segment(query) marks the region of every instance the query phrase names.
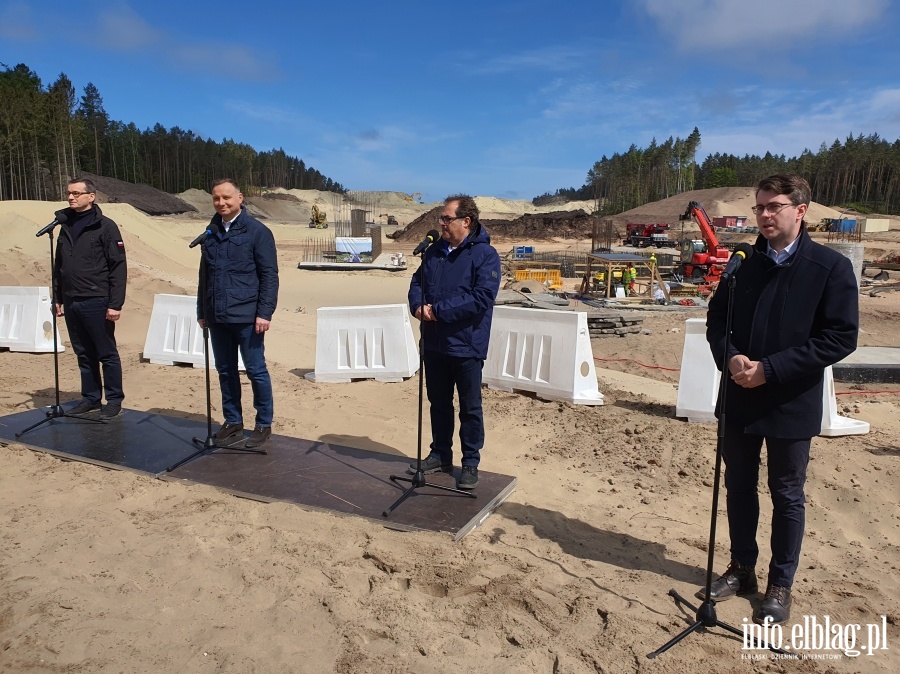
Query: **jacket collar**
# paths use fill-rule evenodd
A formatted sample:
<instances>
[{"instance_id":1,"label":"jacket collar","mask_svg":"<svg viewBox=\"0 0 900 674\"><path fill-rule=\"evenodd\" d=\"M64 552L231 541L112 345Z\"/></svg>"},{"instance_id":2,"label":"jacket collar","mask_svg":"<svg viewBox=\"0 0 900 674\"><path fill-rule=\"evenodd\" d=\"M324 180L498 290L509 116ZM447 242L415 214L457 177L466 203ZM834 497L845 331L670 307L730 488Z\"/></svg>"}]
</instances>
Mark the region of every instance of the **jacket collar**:
<instances>
[{"instance_id":1,"label":"jacket collar","mask_svg":"<svg viewBox=\"0 0 900 674\"><path fill-rule=\"evenodd\" d=\"M796 246L791 256L783 265L790 265L792 261L796 259L799 254L804 251L811 239L807 231L805 224L802 224L796 242ZM767 239L760 234L754 244L755 252L765 258L771 261L767 254L769 245Z\"/></svg>"}]
</instances>

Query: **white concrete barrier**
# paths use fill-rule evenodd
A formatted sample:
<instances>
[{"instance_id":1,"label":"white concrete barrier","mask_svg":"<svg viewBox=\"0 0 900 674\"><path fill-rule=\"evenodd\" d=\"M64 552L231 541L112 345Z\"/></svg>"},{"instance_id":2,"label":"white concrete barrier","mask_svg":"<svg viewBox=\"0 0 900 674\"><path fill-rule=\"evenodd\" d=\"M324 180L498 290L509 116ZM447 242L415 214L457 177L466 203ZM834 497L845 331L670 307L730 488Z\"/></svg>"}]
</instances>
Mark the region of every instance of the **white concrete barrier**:
<instances>
[{"instance_id":1,"label":"white concrete barrier","mask_svg":"<svg viewBox=\"0 0 900 674\"><path fill-rule=\"evenodd\" d=\"M838 414L832 366L826 367L823 395L823 420L820 435L827 437L867 434L870 430L870 424L864 421L845 417Z\"/></svg>"},{"instance_id":2,"label":"white concrete barrier","mask_svg":"<svg viewBox=\"0 0 900 674\"><path fill-rule=\"evenodd\" d=\"M686 417L689 422L716 422L714 411L717 398L720 374L715 364L705 338L706 320L694 318L686 320L683 352L675 417ZM823 392L823 416L820 436L831 437L869 433L870 423L838 415L832 367L828 366L825 370Z\"/></svg>"},{"instance_id":3,"label":"white concrete barrier","mask_svg":"<svg viewBox=\"0 0 900 674\"><path fill-rule=\"evenodd\" d=\"M39 353L52 353L54 349L54 312L50 290L46 287L16 287L2 286L0 290L0 347L7 348L11 351ZM61 353L65 351L61 336L57 333L57 352Z\"/></svg>"},{"instance_id":4,"label":"white concrete barrier","mask_svg":"<svg viewBox=\"0 0 900 674\"><path fill-rule=\"evenodd\" d=\"M505 391L524 390L533 392L543 399L567 401L576 404L603 405L603 397L598 387L586 316L585 312L576 312L495 306L488 353L483 380L490 388Z\"/></svg>"},{"instance_id":5,"label":"white concrete barrier","mask_svg":"<svg viewBox=\"0 0 900 674\"><path fill-rule=\"evenodd\" d=\"M691 423L716 421L714 411L717 398L720 376L706 339L706 320L701 318L692 318L685 321L685 333L676 403L676 417L685 418Z\"/></svg>"},{"instance_id":6,"label":"white concrete barrier","mask_svg":"<svg viewBox=\"0 0 900 674\"><path fill-rule=\"evenodd\" d=\"M354 379L373 379L383 382L399 382L414 375L418 371L419 356L407 305L403 304L365 306L323 307L317 310L317 329L315 371L305 376L311 381L327 383L347 383Z\"/></svg>"},{"instance_id":7,"label":"white concrete barrier","mask_svg":"<svg viewBox=\"0 0 900 674\"><path fill-rule=\"evenodd\" d=\"M152 364L171 365L178 363L192 364L196 369L205 367L203 336L203 332L196 320L196 297L185 295L156 294L142 356ZM210 343L210 367L215 369L215 361ZM242 358L239 353L238 358L239 370L245 370Z\"/></svg>"}]
</instances>

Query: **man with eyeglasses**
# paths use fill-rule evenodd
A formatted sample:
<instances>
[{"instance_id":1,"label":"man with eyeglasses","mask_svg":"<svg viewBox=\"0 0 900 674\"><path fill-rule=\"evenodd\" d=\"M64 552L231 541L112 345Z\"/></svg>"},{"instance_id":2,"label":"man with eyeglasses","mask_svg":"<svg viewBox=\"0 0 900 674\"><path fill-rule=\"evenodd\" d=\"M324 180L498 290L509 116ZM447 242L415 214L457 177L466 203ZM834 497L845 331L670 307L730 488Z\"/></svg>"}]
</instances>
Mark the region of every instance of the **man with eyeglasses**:
<instances>
[{"instance_id":1,"label":"man with eyeglasses","mask_svg":"<svg viewBox=\"0 0 900 674\"><path fill-rule=\"evenodd\" d=\"M64 316L70 339L81 373L81 401L68 412L74 414L98 413L101 418L110 419L119 415L124 397L121 362L115 338L115 323L119 320L125 299L127 269L124 243L116 223L104 215L96 202L96 188L90 179L75 179L68 184L67 192L68 208L64 210L67 220L61 228L56 249L53 293L56 315ZM106 405L101 405L102 395L105 391Z\"/></svg>"},{"instance_id":2,"label":"man with eyeglasses","mask_svg":"<svg viewBox=\"0 0 900 674\"><path fill-rule=\"evenodd\" d=\"M485 436L481 393L483 364L487 356L494 301L499 290L501 270L499 255L490 243L490 236L479 220L479 210L473 198L466 195L453 195L446 198L439 219L441 239L425 251L422 260L423 269L413 274L408 296L411 313L422 322L424 368L432 431L431 453L422 461L425 474L437 472L453 473L454 398L454 387L459 399L461 470L457 485L461 489L474 489L478 483L478 469ZM412 464L409 472L414 473L418 465ZM421 281L420 272L424 272L424 289Z\"/></svg>"},{"instance_id":3,"label":"man with eyeglasses","mask_svg":"<svg viewBox=\"0 0 900 674\"><path fill-rule=\"evenodd\" d=\"M805 524L804 487L812 437L821 433L824 369L855 351L858 332L858 287L850 261L839 253L811 240L804 219L812 197L809 184L801 176L784 174L764 178L757 187L755 211L759 232L754 251L736 273L730 351L724 354L728 291L721 286L710 301L707 319L707 338L719 369L728 372L726 406L726 422L723 441L724 478L732 559L725 573L711 585L712 600L719 601L758 591L755 567L759 551L756 540L759 515L758 480L762 444L765 439L768 482L773 506L770 560L765 597L753 616L754 622L776 624L790 620L791 588L798 565Z\"/></svg>"}]
</instances>

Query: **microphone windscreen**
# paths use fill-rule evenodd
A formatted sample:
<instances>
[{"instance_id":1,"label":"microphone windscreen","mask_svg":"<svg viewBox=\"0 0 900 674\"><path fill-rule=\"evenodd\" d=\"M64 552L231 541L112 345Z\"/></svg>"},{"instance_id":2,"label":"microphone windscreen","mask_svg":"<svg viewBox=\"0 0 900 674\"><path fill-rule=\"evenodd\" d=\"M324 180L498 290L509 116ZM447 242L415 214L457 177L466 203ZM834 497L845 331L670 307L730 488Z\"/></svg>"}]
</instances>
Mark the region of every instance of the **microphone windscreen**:
<instances>
[{"instance_id":1,"label":"microphone windscreen","mask_svg":"<svg viewBox=\"0 0 900 674\"><path fill-rule=\"evenodd\" d=\"M754 254L755 250L751 244L745 243L739 243L735 248L734 255L741 253L744 259L746 259L750 257Z\"/></svg>"}]
</instances>

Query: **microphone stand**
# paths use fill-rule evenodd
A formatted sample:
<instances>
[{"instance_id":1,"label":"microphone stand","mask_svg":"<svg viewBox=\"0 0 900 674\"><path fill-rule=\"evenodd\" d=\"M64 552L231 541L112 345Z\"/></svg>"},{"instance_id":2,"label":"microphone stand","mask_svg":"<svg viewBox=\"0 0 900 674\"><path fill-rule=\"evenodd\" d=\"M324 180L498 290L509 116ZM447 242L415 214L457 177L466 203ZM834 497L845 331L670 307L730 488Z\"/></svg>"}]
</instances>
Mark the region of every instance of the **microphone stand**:
<instances>
[{"instance_id":1,"label":"microphone stand","mask_svg":"<svg viewBox=\"0 0 900 674\"><path fill-rule=\"evenodd\" d=\"M254 449L227 445L223 446L218 445L212 431L211 387L210 380L209 347L209 331L208 322L204 317L204 323L202 329L204 348L205 380L206 390L206 408L207 436L205 440L193 436L192 441L199 449L166 469L167 472L171 472L182 465L202 455L211 453L224 447L233 451L267 455L266 449ZM201 258L199 288L199 294L204 316L206 311L207 264L201 250Z\"/></svg>"},{"instance_id":2,"label":"microphone stand","mask_svg":"<svg viewBox=\"0 0 900 674\"><path fill-rule=\"evenodd\" d=\"M404 476L390 475L390 480L396 483L409 481L410 485L398 499L382 513L386 518L400 505L420 487L429 487L461 495L471 498L477 498L474 493L443 485L427 482L422 467L423 398L424 340L425 273L425 251L421 255L421 263L418 270L421 295L420 301L421 311L419 342L418 403L417 455L416 470L412 478Z\"/></svg>"},{"instance_id":3,"label":"microphone stand","mask_svg":"<svg viewBox=\"0 0 900 674\"><path fill-rule=\"evenodd\" d=\"M720 478L726 421L725 403L727 391L728 361L731 339L734 291L737 278L733 274L727 281L728 293L724 349L725 359L721 373L718 395L720 413L718 422L714 480L709 537L704 602L698 609L681 596L674 588L667 592L678 604L682 604L694 610L696 615L695 622L660 648L647 655L647 659L653 659L678 643L687 636L701 627L719 627L752 643L755 648L767 648L773 652L783 655L787 652L719 620L716 614L715 603L711 597L711 590L715 552L716 529L720 482Z\"/></svg>"},{"instance_id":4,"label":"microphone stand","mask_svg":"<svg viewBox=\"0 0 900 674\"><path fill-rule=\"evenodd\" d=\"M51 279L51 308L53 319L53 340L54 344L53 353L54 370L55 404L46 409L46 418L14 434L17 439L34 428L58 418L71 418L94 423L107 424L106 419L92 418L85 416L69 414L61 407L60 400L59 370L58 361L58 328L56 310L56 304L54 295L56 278L53 227L46 232L49 236Z\"/></svg>"}]
</instances>

